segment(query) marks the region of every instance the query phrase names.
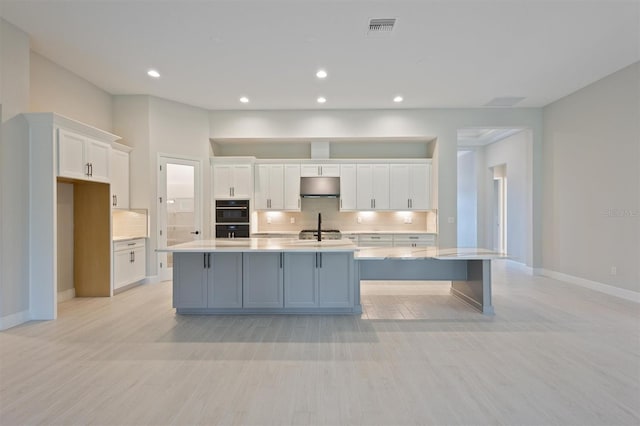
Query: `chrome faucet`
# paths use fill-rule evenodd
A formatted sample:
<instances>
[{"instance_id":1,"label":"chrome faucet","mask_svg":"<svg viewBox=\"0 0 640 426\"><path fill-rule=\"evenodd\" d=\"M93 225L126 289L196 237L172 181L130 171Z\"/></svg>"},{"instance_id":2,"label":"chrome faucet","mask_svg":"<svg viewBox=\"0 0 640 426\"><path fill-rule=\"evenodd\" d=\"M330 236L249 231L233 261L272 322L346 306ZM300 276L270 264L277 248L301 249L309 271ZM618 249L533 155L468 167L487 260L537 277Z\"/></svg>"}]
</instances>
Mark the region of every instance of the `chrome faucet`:
<instances>
[{"instance_id":1,"label":"chrome faucet","mask_svg":"<svg viewBox=\"0 0 640 426\"><path fill-rule=\"evenodd\" d=\"M317 236L317 241L322 241L321 228L321 221L322 223L321 217L321 213L318 213L318 219Z\"/></svg>"}]
</instances>

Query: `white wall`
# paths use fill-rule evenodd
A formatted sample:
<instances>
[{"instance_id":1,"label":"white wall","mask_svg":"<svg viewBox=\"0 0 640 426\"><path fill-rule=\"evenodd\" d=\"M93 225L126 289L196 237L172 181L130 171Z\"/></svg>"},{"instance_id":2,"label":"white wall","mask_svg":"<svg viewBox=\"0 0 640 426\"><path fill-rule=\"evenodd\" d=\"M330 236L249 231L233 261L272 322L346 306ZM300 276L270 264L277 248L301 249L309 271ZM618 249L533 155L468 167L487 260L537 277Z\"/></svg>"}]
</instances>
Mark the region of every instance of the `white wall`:
<instances>
[{"instance_id":1,"label":"white wall","mask_svg":"<svg viewBox=\"0 0 640 426\"><path fill-rule=\"evenodd\" d=\"M208 238L210 214L209 204L204 202L209 199L209 158L210 154L209 131L209 116L207 110L149 96L114 96L114 133L122 136L125 144L133 147L130 158L131 181L130 208L143 208L149 210L150 236L147 251L147 275L154 276L158 274L158 255L154 252L158 245L158 231L157 227L158 217L157 200L158 158L159 154L197 159L201 161L203 214L203 237Z\"/></svg>"},{"instance_id":2,"label":"white wall","mask_svg":"<svg viewBox=\"0 0 640 426\"><path fill-rule=\"evenodd\" d=\"M543 268L627 290L640 291L640 63L636 63L549 105L544 108L544 221ZM617 275L611 275L611 266L617 267Z\"/></svg>"},{"instance_id":3,"label":"white wall","mask_svg":"<svg viewBox=\"0 0 640 426\"><path fill-rule=\"evenodd\" d=\"M489 170L490 168L501 165L506 165L507 177L507 249L509 256L514 260L531 266L532 258L532 200L531 196L532 185L531 162L532 145L530 131L526 130L494 143L488 145L482 148L484 152L482 169L480 170L481 182L484 187L484 196L479 199L479 209L484 211L483 220L484 236L482 247L494 247L493 234L492 207L493 177Z\"/></svg>"},{"instance_id":4,"label":"white wall","mask_svg":"<svg viewBox=\"0 0 640 426\"><path fill-rule=\"evenodd\" d=\"M477 178L476 155L475 150L462 151L458 154L457 169L457 220L457 247L478 247L477 212L478 204L477 189L478 183Z\"/></svg>"},{"instance_id":5,"label":"white wall","mask_svg":"<svg viewBox=\"0 0 640 426\"><path fill-rule=\"evenodd\" d=\"M542 116L540 109L517 108L486 108L479 109L374 110L352 111L323 110L319 111L211 111L210 116L211 127L210 134L211 139L256 138L293 139L316 138L351 138L412 137L427 138L438 137L434 155L438 159L434 169L437 186L434 191L438 196L437 200L439 219L439 241L442 247L451 247L457 244L456 208L457 172L457 130L466 127L520 127L533 129L533 153L534 249L533 264L537 265L541 257L540 250L541 220L542 154L541 150ZM449 223L448 218L454 218L453 223Z\"/></svg>"},{"instance_id":6,"label":"white wall","mask_svg":"<svg viewBox=\"0 0 640 426\"><path fill-rule=\"evenodd\" d=\"M0 330L28 320L29 298L28 240L29 230L28 199L25 195L29 192L28 170L27 166L29 156L28 145L21 139L27 124L17 115L28 110L29 84L29 38L25 33L0 18L0 107L2 118L2 125L0 133L0 301Z\"/></svg>"},{"instance_id":7,"label":"white wall","mask_svg":"<svg viewBox=\"0 0 640 426\"><path fill-rule=\"evenodd\" d=\"M110 94L84 79L33 51L30 54L30 99L29 112L53 112L93 126L106 131L112 132L112 98Z\"/></svg>"}]
</instances>

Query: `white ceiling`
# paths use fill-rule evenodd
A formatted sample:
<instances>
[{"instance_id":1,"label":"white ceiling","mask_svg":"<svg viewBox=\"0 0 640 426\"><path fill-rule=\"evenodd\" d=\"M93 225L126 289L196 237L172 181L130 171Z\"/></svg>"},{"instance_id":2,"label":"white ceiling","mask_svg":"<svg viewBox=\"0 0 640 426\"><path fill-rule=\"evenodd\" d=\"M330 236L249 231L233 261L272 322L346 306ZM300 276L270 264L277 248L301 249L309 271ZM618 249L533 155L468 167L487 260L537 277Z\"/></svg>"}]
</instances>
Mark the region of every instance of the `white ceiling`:
<instances>
[{"instance_id":1,"label":"white ceiling","mask_svg":"<svg viewBox=\"0 0 640 426\"><path fill-rule=\"evenodd\" d=\"M524 130L523 128L470 128L468 129L460 129L456 132L458 136L457 141L459 147L478 147L488 145L506 138Z\"/></svg>"},{"instance_id":2,"label":"white ceiling","mask_svg":"<svg viewBox=\"0 0 640 426\"><path fill-rule=\"evenodd\" d=\"M56 1L0 0L0 14L32 37L32 49L113 94L148 94L210 109L338 109L464 107L480 107L496 97L525 97L516 107L541 107L640 59L640 1L535 1L531 0L421 1L392 0L382 1L315 0L263 1L107 1L85 0ZM369 18L397 18L396 28L390 36L367 37ZM157 68L163 76L154 81L145 74L149 68ZM317 69L325 68L330 76L322 82L314 76ZM400 93L406 101L395 105L391 99ZM250 104L240 104L238 98L244 95L250 98ZM320 94L328 99L323 106L315 102Z\"/></svg>"}]
</instances>

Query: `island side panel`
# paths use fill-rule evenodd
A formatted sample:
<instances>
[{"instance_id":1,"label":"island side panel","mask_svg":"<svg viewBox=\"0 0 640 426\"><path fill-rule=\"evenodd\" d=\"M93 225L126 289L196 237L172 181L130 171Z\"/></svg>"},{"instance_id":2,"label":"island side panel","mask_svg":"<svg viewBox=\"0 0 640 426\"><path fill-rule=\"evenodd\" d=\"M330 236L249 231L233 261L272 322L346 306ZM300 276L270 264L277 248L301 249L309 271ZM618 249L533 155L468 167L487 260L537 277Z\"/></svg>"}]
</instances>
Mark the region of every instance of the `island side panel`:
<instances>
[{"instance_id":1,"label":"island side panel","mask_svg":"<svg viewBox=\"0 0 640 426\"><path fill-rule=\"evenodd\" d=\"M495 313L492 305L491 284L491 260L484 260L466 260L467 278L464 280L452 280L451 293L462 299L478 309L484 314L491 315Z\"/></svg>"},{"instance_id":2,"label":"island side panel","mask_svg":"<svg viewBox=\"0 0 640 426\"><path fill-rule=\"evenodd\" d=\"M466 260L449 260L425 259L388 259L358 259L360 280L442 280L446 281L467 279L467 271Z\"/></svg>"}]
</instances>

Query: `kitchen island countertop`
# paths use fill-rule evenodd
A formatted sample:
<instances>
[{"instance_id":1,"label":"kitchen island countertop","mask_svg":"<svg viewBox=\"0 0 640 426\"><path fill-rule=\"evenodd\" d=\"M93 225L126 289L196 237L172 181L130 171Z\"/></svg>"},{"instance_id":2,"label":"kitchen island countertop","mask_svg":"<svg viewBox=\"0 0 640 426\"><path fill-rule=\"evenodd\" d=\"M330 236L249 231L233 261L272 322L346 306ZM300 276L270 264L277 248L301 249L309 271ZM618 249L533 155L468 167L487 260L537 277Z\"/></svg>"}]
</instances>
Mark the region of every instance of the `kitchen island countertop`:
<instances>
[{"instance_id":1,"label":"kitchen island countertop","mask_svg":"<svg viewBox=\"0 0 640 426\"><path fill-rule=\"evenodd\" d=\"M194 252L198 253L209 252L324 252L336 252L340 251L349 252L355 252L358 248L349 239L339 240L324 240L320 241L312 240L302 240L295 238L239 238L237 239L226 239L198 240L171 246L164 248L158 248L157 252Z\"/></svg>"}]
</instances>

